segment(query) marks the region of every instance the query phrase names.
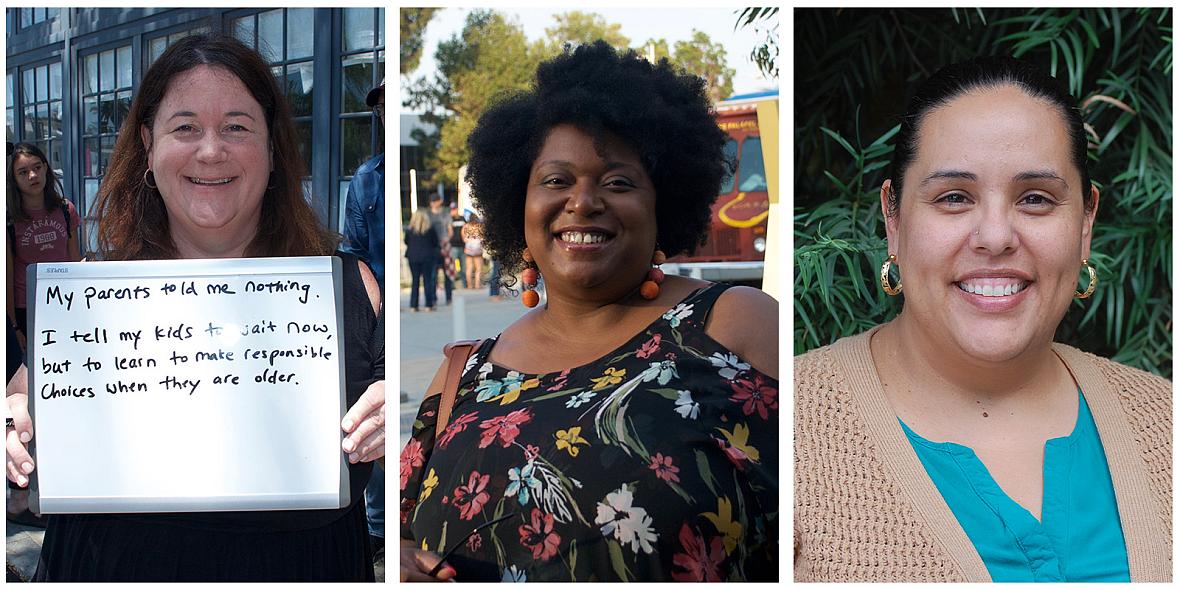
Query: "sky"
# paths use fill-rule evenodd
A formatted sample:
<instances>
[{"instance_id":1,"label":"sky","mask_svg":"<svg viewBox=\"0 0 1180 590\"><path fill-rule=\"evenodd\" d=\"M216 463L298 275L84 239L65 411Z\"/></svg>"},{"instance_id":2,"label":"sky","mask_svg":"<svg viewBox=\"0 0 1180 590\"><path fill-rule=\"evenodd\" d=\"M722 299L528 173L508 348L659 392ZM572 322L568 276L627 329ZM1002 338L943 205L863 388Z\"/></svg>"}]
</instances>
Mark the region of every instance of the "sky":
<instances>
[{"instance_id":1,"label":"sky","mask_svg":"<svg viewBox=\"0 0 1180 590\"><path fill-rule=\"evenodd\" d=\"M677 40L689 40L694 28L705 32L713 43L721 43L725 46L728 66L736 71L734 79L734 94L744 94L778 87L777 81L764 79L748 56L754 47L760 44L765 35L754 33L753 28L734 29L738 14L731 8L641 8L629 9L598 7L580 7L570 3L557 10L538 8L502 8L500 12L514 16L530 41L545 37L544 29L554 25L553 15L576 10L600 14L610 23L620 23L622 32L634 47L648 39L667 38L670 48ZM460 32L469 8L446 8L434 15L426 28L423 54L418 68L407 77L414 81L435 69L434 53L439 43ZM404 88L407 78L404 74L401 79ZM404 107L402 112L415 112Z\"/></svg>"}]
</instances>

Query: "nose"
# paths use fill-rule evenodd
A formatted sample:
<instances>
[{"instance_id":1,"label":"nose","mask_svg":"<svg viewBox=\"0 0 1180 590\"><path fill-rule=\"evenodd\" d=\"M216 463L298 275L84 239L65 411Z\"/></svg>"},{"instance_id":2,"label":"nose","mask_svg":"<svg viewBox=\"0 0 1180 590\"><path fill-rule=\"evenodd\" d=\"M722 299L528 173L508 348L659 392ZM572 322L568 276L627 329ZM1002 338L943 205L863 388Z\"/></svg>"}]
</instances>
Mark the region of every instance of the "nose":
<instances>
[{"instance_id":1,"label":"nose","mask_svg":"<svg viewBox=\"0 0 1180 590\"><path fill-rule=\"evenodd\" d=\"M604 201L598 193L598 188L594 182L586 181L579 181L570 190L566 205L566 212L575 214L584 217L590 217L601 213L605 210Z\"/></svg>"},{"instance_id":2,"label":"nose","mask_svg":"<svg viewBox=\"0 0 1180 590\"><path fill-rule=\"evenodd\" d=\"M228 155L228 151L225 146L225 142L218 133L206 133L200 141L198 146L197 159L202 162L215 163L225 160Z\"/></svg>"},{"instance_id":3,"label":"nose","mask_svg":"<svg viewBox=\"0 0 1180 590\"><path fill-rule=\"evenodd\" d=\"M996 198L979 208L970 240L971 247L978 252L994 255L1004 254L1013 250L1018 246L1019 241L1013 217L1017 212L1009 206L1007 198Z\"/></svg>"}]
</instances>

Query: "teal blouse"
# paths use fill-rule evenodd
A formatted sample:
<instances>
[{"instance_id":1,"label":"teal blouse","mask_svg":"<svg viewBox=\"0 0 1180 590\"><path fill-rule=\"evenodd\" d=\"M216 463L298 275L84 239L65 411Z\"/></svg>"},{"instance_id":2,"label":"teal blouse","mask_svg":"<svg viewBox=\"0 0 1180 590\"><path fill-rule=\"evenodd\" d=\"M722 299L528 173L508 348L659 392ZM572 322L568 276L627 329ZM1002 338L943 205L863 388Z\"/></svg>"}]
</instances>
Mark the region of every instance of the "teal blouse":
<instances>
[{"instance_id":1,"label":"teal blouse","mask_svg":"<svg viewBox=\"0 0 1180 590\"><path fill-rule=\"evenodd\" d=\"M902 427L922 464L982 559L993 580L997 582L1130 582L1125 544L1106 456L1088 407L1079 389L1079 410L1076 424L1071 435L1046 441L1044 459L1044 489L1041 521L1006 495L971 448L950 442L932 442L918 435L902 422Z\"/></svg>"}]
</instances>

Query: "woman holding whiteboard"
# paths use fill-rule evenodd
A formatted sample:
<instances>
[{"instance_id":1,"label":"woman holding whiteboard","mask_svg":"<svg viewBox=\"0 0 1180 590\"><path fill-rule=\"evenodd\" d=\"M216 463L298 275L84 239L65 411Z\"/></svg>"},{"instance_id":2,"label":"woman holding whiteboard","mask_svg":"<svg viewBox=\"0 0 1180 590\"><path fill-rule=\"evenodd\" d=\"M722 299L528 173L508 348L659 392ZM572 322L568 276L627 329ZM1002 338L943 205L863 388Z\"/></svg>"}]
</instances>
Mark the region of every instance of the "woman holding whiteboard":
<instances>
[{"instance_id":1,"label":"woman holding whiteboard","mask_svg":"<svg viewBox=\"0 0 1180 590\"><path fill-rule=\"evenodd\" d=\"M99 257L108 260L128 260L330 255L335 251L338 236L323 229L303 197L300 181L304 173L290 111L265 61L255 52L232 38L192 36L174 43L147 71L116 142L111 168L99 192ZM370 270L356 258L338 253L344 260L344 335L349 353L345 363L348 410L341 425L347 435L341 447L349 455L352 505L338 510L149 514L52 515L50 519L35 580L48 581L373 581L372 556L361 500L373 461L384 457L384 374L380 290ZM25 487L34 468L26 446L35 433L27 412L27 380L18 375L9 387L8 402L16 424L6 432L8 478Z\"/></svg>"}]
</instances>

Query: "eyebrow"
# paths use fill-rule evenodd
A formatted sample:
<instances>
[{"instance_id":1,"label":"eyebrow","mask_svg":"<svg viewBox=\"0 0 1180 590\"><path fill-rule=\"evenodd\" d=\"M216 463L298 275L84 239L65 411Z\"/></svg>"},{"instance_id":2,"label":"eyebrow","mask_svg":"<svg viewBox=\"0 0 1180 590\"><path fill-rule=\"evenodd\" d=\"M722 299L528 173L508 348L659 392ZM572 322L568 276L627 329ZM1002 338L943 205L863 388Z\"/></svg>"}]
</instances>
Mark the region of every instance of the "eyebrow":
<instances>
[{"instance_id":1,"label":"eyebrow","mask_svg":"<svg viewBox=\"0 0 1180 590\"><path fill-rule=\"evenodd\" d=\"M612 171L621 168L635 168L635 165L622 162L607 162L606 164L605 171ZM536 165L538 169L546 165L557 165L573 167L571 162L563 160L546 160L548 161L541 162Z\"/></svg>"},{"instance_id":2,"label":"eyebrow","mask_svg":"<svg viewBox=\"0 0 1180 590\"><path fill-rule=\"evenodd\" d=\"M1065 186L1069 186L1067 182L1052 170L1034 170L1032 171L1025 171L1017 174L1013 177L1013 181L1020 182L1031 180L1050 180L1055 181ZM925 185L937 179L952 178L973 181L978 181L978 176L971 172L960 170L937 170L925 178L919 185Z\"/></svg>"},{"instance_id":3,"label":"eyebrow","mask_svg":"<svg viewBox=\"0 0 1180 590\"><path fill-rule=\"evenodd\" d=\"M197 117L196 113L189 111L178 111L171 116L168 120L170 120L179 117ZM225 113L225 117L240 116L246 117L252 120L256 119L248 113L240 111L233 111Z\"/></svg>"}]
</instances>

